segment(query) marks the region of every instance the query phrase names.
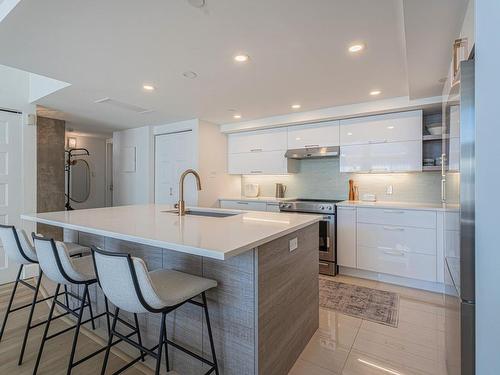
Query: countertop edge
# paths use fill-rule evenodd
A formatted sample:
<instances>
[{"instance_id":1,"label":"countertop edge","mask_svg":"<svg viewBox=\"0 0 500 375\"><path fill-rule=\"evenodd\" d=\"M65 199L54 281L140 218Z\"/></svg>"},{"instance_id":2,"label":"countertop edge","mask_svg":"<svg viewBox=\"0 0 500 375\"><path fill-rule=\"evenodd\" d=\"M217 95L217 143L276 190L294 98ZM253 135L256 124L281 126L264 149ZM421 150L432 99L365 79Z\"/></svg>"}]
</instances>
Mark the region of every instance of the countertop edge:
<instances>
[{"instance_id":1,"label":"countertop edge","mask_svg":"<svg viewBox=\"0 0 500 375\"><path fill-rule=\"evenodd\" d=\"M226 251L216 251L208 249L189 246L176 243L172 243L154 240L127 234L113 232L105 230L77 225L36 217L29 214L22 214L20 219L35 222L51 225L63 228L112 238L161 248L218 260L226 260L233 257L255 248L259 246L314 224L320 221L320 217L316 216L305 222L258 240L251 242L244 246Z\"/></svg>"},{"instance_id":2,"label":"countertop edge","mask_svg":"<svg viewBox=\"0 0 500 375\"><path fill-rule=\"evenodd\" d=\"M374 202L354 201L343 201L336 204L340 207L350 207L373 208L399 209L412 210L438 211L449 212L458 212L459 208L458 205L449 207L443 206L439 206L439 204L431 203L402 202L378 201Z\"/></svg>"}]
</instances>

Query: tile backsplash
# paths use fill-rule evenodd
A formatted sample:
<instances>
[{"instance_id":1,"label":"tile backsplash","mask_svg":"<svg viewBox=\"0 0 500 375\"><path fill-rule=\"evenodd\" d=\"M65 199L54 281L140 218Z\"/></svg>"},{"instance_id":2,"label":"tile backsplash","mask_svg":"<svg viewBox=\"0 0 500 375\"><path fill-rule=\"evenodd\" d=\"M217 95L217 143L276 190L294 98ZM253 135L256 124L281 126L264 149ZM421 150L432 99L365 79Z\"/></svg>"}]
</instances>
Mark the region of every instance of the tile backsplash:
<instances>
[{"instance_id":1,"label":"tile backsplash","mask_svg":"<svg viewBox=\"0 0 500 375\"><path fill-rule=\"evenodd\" d=\"M379 201L398 201L440 203L441 195L441 176L439 172L406 173L378 174L348 174L339 172L339 158L324 158L326 159L300 160L300 173L282 176L242 176L242 193L245 183L258 183L260 187L260 196L275 196L275 183L284 183L287 187L285 197L324 199L339 199L343 200L348 198L348 181L351 177L359 187L360 198L364 193L374 193ZM386 194L387 188L392 184L393 195Z\"/></svg>"}]
</instances>

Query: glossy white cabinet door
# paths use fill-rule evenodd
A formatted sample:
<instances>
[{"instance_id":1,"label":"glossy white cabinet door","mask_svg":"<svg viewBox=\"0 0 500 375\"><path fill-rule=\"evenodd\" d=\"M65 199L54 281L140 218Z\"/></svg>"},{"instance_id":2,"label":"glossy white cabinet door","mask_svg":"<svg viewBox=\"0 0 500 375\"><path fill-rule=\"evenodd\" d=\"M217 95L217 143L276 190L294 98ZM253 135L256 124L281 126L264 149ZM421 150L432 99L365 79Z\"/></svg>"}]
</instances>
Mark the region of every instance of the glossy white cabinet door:
<instances>
[{"instance_id":1,"label":"glossy white cabinet door","mask_svg":"<svg viewBox=\"0 0 500 375\"><path fill-rule=\"evenodd\" d=\"M220 207L224 209L235 209L239 210L260 211L266 211L267 207L266 202L259 202L243 201L221 200L220 203Z\"/></svg>"},{"instance_id":2,"label":"glossy white cabinet door","mask_svg":"<svg viewBox=\"0 0 500 375\"><path fill-rule=\"evenodd\" d=\"M340 121L340 145L347 145L394 142L418 140L422 140L422 110L412 111L379 115L343 120Z\"/></svg>"},{"instance_id":3,"label":"glossy white cabinet door","mask_svg":"<svg viewBox=\"0 0 500 375\"><path fill-rule=\"evenodd\" d=\"M356 208L352 207L337 207L337 263L341 266L356 268L357 264L356 260L357 256L356 243Z\"/></svg>"},{"instance_id":4,"label":"glossy white cabinet door","mask_svg":"<svg viewBox=\"0 0 500 375\"><path fill-rule=\"evenodd\" d=\"M287 127L282 127L282 128L263 130L230 134L228 136L228 154L236 153L259 152L266 151L287 150Z\"/></svg>"},{"instance_id":5,"label":"glossy white cabinet door","mask_svg":"<svg viewBox=\"0 0 500 375\"><path fill-rule=\"evenodd\" d=\"M228 174L284 174L296 172L296 161L285 158L285 151L280 151L256 152L228 154Z\"/></svg>"},{"instance_id":6,"label":"glossy white cabinet door","mask_svg":"<svg viewBox=\"0 0 500 375\"><path fill-rule=\"evenodd\" d=\"M384 273L403 277L436 282L436 256L426 255L389 247L373 247L358 246L357 260L358 268L376 272Z\"/></svg>"},{"instance_id":7,"label":"glossy white cabinet door","mask_svg":"<svg viewBox=\"0 0 500 375\"><path fill-rule=\"evenodd\" d=\"M288 149L294 149L312 147L316 147L339 146L339 120L330 121L312 124L293 126L288 127Z\"/></svg>"},{"instance_id":8,"label":"glossy white cabinet door","mask_svg":"<svg viewBox=\"0 0 500 375\"><path fill-rule=\"evenodd\" d=\"M346 172L384 173L395 172L407 172L422 171L422 141L409 141L405 142L399 142L358 145L342 146L340 154L340 172Z\"/></svg>"}]
</instances>

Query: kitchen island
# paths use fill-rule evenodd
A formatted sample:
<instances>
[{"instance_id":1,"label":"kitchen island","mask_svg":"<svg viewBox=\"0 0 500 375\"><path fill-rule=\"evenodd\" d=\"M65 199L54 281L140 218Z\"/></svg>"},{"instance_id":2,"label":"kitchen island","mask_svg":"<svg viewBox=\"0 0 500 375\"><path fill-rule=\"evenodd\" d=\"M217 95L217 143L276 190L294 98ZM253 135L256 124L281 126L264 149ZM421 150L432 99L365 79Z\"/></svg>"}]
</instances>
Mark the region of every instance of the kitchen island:
<instances>
[{"instance_id":1,"label":"kitchen island","mask_svg":"<svg viewBox=\"0 0 500 375\"><path fill-rule=\"evenodd\" d=\"M221 374L287 374L319 325L318 278L318 222L321 216L283 213L234 211L215 209L191 209L191 214L181 217L172 212L173 206L152 204L23 215L23 219L64 228L65 240L88 246L93 245L110 251L125 252L144 259L149 269L169 268L217 280L218 287L207 292L212 326ZM187 303L169 315L167 326L170 338L209 358L210 349L202 309ZM174 370L183 374L199 374L204 372L204 365L171 347L170 358ZM157 339L160 317L153 314L141 314L140 325L148 345L153 346ZM104 309L102 293L96 286L90 294L99 313Z\"/></svg>"}]
</instances>

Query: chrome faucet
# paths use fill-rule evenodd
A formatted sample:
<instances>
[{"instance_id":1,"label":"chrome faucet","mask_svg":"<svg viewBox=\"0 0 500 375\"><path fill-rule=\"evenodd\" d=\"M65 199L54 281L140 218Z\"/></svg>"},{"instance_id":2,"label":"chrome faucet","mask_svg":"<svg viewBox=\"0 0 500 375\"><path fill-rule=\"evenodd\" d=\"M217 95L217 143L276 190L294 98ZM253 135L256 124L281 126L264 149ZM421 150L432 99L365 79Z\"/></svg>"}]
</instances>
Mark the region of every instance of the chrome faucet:
<instances>
[{"instance_id":1,"label":"chrome faucet","mask_svg":"<svg viewBox=\"0 0 500 375\"><path fill-rule=\"evenodd\" d=\"M199 174L194 170L192 169L188 169L181 174L179 184L179 200L177 205L178 209L178 215L181 216L185 215L186 211L185 209L184 194L184 183L185 177L189 174L193 174L196 179L198 192L199 191L201 190L201 182Z\"/></svg>"}]
</instances>

